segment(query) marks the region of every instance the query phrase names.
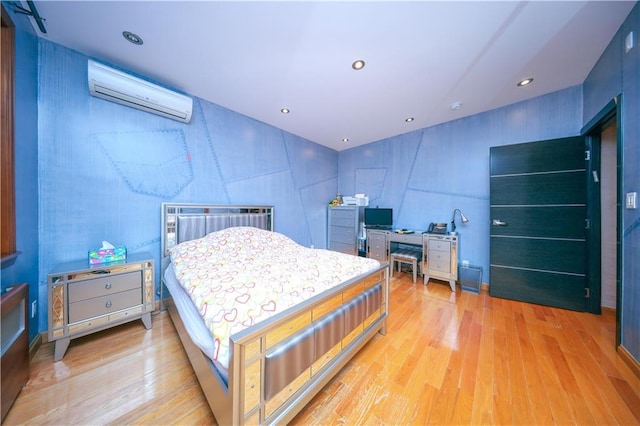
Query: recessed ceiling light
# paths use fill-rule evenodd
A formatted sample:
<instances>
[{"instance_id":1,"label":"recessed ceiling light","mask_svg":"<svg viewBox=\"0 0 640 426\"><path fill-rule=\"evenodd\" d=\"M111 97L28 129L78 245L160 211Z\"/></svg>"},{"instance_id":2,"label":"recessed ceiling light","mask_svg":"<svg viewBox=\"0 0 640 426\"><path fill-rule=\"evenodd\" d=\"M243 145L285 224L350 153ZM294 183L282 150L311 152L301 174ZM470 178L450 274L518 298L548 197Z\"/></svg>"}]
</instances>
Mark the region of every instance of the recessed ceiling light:
<instances>
[{"instance_id":1,"label":"recessed ceiling light","mask_svg":"<svg viewBox=\"0 0 640 426\"><path fill-rule=\"evenodd\" d=\"M408 117L410 118L406 118L405 121L406 122L408 123L414 121L414 118L412 117Z\"/></svg>"},{"instance_id":2,"label":"recessed ceiling light","mask_svg":"<svg viewBox=\"0 0 640 426\"><path fill-rule=\"evenodd\" d=\"M349 142L349 138L344 138L343 137L342 142Z\"/></svg>"},{"instance_id":3,"label":"recessed ceiling light","mask_svg":"<svg viewBox=\"0 0 640 426\"><path fill-rule=\"evenodd\" d=\"M451 104L450 107L451 110L457 110L461 109L462 105L462 103L460 102L455 102Z\"/></svg>"},{"instance_id":4,"label":"recessed ceiling light","mask_svg":"<svg viewBox=\"0 0 640 426\"><path fill-rule=\"evenodd\" d=\"M143 40L137 35L131 32L127 31L123 31L123 37L130 42L137 45L141 45L143 44Z\"/></svg>"},{"instance_id":5,"label":"recessed ceiling light","mask_svg":"<svg viewBox=\"0 0 640 426\"><path fill-rule=\"evenodd\" d=\"M534 79L532 78L527 78L517 83L517 86L520 87L526 86L532 83Z\"/></svg>"},{"instance_id":6,"label":"recessed ceiling light","mask_svg":"<svg viewBox=\"0 0 640 426\"><path fill-rule=\"evenodd\" d=\"M352 67L355 70L361 70L363 67L364 69L365 64L364 60L357 60L353 62Z\"/></svg>"},{"instance_id":7,"label":"recessed ceiling light","mask_svg":"<svg viewBox=\"0 0 640 426\"><path fill-rule=\"evenodd\" d=\"M280 113L287 114L291 111L287 108L283 108L280 111L282 112Z\"/></svg>"}]
</instances>

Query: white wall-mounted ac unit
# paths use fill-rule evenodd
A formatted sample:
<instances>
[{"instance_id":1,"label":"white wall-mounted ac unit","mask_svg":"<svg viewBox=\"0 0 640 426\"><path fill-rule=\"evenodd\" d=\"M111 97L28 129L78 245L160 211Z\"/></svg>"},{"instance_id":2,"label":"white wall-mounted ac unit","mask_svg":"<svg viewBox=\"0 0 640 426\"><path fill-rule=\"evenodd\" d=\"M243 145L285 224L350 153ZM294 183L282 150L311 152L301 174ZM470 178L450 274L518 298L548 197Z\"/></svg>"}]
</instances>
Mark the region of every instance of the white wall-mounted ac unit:
<instances>
[{"instance_id":1,"label":"white wall-mounted ac unit","mask_svg":"<svg viewBox=\"0 0 640 426\"><path fill-rule=\"evenodd\" d=\"M90 94L94 96L127 106L156 114L182 122L187 123L191 120L193 102L191 98L114 69L89 59L88 64L88 82Z\"/></svg>"}]
</instances>

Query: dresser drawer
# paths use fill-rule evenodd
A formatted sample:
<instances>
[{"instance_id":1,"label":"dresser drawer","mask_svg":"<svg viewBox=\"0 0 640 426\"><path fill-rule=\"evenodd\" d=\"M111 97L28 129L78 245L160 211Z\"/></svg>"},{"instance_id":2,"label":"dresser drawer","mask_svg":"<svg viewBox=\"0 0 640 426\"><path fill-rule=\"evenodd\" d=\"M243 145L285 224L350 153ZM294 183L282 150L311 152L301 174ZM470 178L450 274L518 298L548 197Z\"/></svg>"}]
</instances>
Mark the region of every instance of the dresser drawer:
<instances>
[{"instance_id":1,"label":"dresser drawer","mask_svg":"<svg viewBox=\"0 0 640 426\"><path fill-rule=\"evenodd\" d=\"M332 225L330 229L329 236L330 241L342 242L342 243L354 245L356 240L356 231L353 226L348 228L346 227L334 226Z\"/></svg>"},{"instance_id":2,"label":"dresser drawer","mask_svg":"<svg viewBox=\"0 0 640 426\"><path fill-rule=\"evenodd\" d=\"M329 212L331 220L340 218L343 219L350 219L354 222L356 215L356 208L329 208Z\"/></svg>"},{"instance_id":3,"label":"dresser drawer","mask_svg":"<svg viewBox=\"0 0 640 426\"><path fill-rule=\"evenodd\" d=\"M356 210L337 210L331 209L329 215L330 213L330 218L329 222L332 226L334 225L344 227L354 227L356 220Z\"/></svg>"},{"instance_id":4,"label":"dresser drawer","mask_svg":"<svg viewBox=\"0 0 640 426\"><path fill-rule=\"evenodd\" d=\"M334 241L330 241L329 244L328 249L333 251L354 255L358 254L357 253L355 244L347 244L339 242Z\"/></svg>"},{"instance_id":5,"label":"dresser drawer","mask_svg":"<svg viewBox=\"0 0 640 426\"><path fill-rule=\"evenodd\" d=\"M74 323L76 322L132 307L142 303L142 290L139 284L138 288L85 300L69 304L69 323Z\"/></svg>"},{"instance_id":6,"label":"dresser drawer","mask_svg":"<svg viewBox=\"0 0 640 426\"><path fill-rule=\"evenodd\" d=\"M109 274L102 275L96 278L68 283L68 294L69 302L73 303L102 296L106 296L112 294L134 289L141 291L142 279L142 271L134 271L126 273L113 275Z\"/></svg>"},{"instance_id":7,"label":"dresser drawer","mask_svg":"<svg viewBox=\"0 0 640 426\"><path fill-rule=\"evenodd\" d=\"M431 253L431 250L436 250L449 253L451 250L451 242L449 241L431 239L430 241L429 239L429 250Z\"/></svg>"}]
</instances>

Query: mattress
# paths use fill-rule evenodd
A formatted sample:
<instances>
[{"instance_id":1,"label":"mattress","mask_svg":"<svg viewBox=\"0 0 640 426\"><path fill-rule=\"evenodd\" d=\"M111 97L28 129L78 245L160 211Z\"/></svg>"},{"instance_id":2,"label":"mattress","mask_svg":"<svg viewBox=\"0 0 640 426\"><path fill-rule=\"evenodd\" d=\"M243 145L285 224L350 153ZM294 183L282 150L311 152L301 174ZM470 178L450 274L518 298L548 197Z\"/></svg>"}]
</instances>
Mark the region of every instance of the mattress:
<instances>
[{"instance_id":1,"label":"mattress","mask_svg":"<svg viewBox=\"0 0 640 426\"><path fill-rule=\"evenodd\" d=\"M224 371L228 366L230 354L229 337L234 334L276 314L282 312L335 286L379 267L380 263L374 259L364 258L321 249L312 249L301 246L282 234L250 227L233 227L212 233L202 238L184 242L171 249L171 266L166 273L166 283L182 316L186 317L185 324L192 339L213 362L216 366Z\"/></svg>"},{"instance_id":2,"label":"mattress","mask_svg":"<svg viewBox=\"0 0 640 426\"><path fill-rule=\"evenodd\" d=\"M164 275L164 283L171 294L175 306L178 311L187 332L190 338L211 361L220 375L226 385L228 382L228 370L226 367L215 360L215 345L210 332L193 302L191 298L180 284L177 279L172 265L166 268Z\"/></svg>"}]
</instances>

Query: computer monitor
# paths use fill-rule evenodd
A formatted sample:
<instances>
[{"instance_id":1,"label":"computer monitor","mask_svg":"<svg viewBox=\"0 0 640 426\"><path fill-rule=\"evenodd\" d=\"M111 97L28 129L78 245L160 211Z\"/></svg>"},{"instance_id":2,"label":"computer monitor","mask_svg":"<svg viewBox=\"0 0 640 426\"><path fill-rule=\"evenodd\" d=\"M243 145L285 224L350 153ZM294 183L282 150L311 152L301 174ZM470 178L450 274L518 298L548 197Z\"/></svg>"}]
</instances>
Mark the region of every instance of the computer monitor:
<instances>
[{"instance_id":1,"label":"computer monitor","mask_svg":"<svg viewBox=\"0 0 640 426\"><path fill-rule=\"evenodd\" d=\"M369 228L378 229L391 229L393 222L393 212L392 208L375 208L365 207L364 212L364 219L365 227Z\"/></svg>"}]
</instances>

